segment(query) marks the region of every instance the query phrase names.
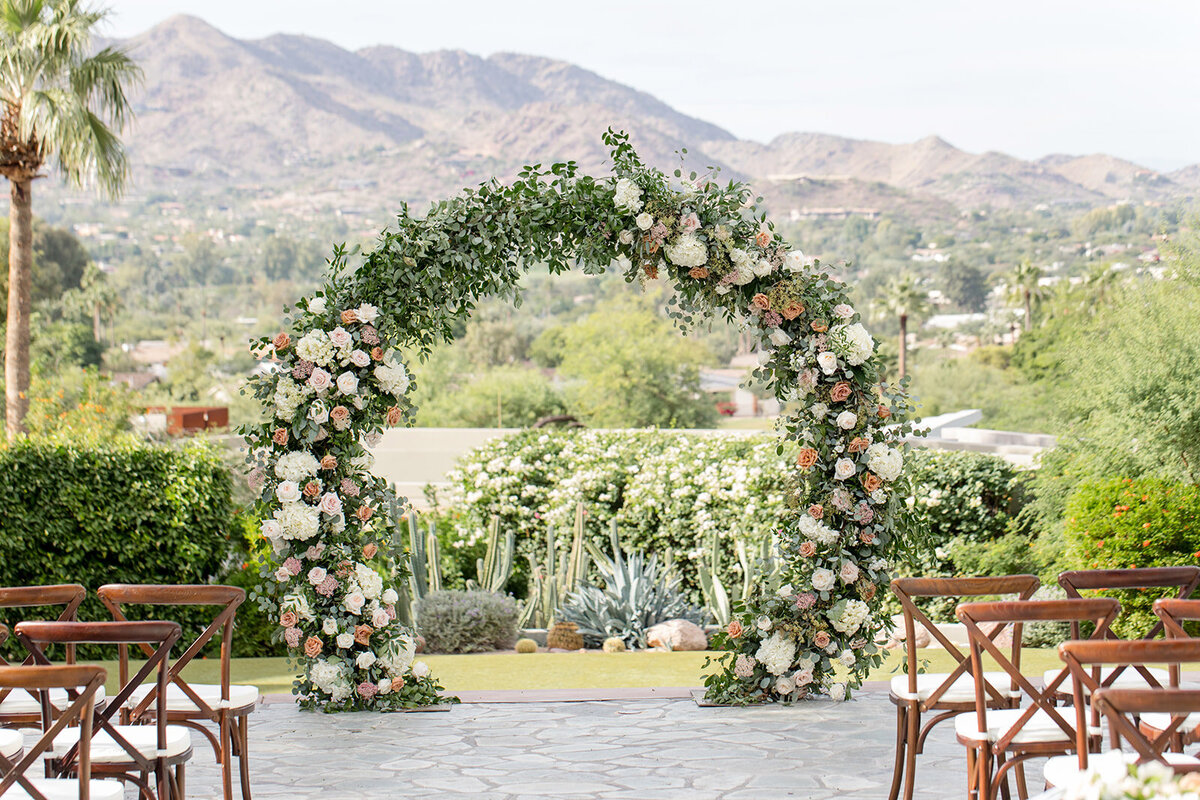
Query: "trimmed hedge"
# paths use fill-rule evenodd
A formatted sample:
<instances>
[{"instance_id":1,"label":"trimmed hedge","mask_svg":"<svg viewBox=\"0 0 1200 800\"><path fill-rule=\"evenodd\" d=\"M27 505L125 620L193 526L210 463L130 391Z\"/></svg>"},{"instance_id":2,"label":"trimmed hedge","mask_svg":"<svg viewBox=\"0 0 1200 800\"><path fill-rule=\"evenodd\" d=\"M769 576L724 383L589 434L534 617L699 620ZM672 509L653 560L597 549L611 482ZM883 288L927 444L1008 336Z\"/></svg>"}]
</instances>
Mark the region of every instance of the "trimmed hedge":
<instances>
[{"instance_id":1,"label":"trimmed hedge","mask_svg":"<svg viewBox=\"0 0 1200 800\"><path fill-rule=\"evenodd\" d=\"M1067 546L1066 561L1072 569L1105 569L1191 565L1200 564L1200 487L1151 478L1134 480L1118 478L1100 482L1081 484L1068 499L1064 531ZM1122 614L1113 628L1122 636L1141 636L1155 621L1151 606L1156 598L1176 594L1173 590L1131 590L1122 592L1106 592L1121 601Z\"/></svg>"},{"instance_id":2,"label":"trimmed hedge","mask_svg":"<svg viewBox=\"0 0 1200 800\"><path fill-rule=\"evenodd\" d=\"M230 474L213 446L198 440L178 449L120 441L85 446L24 439L0 451L0 586L81 583L90 593L79 613L81 620L111 619L93 592L104 583L213 583L242 568L236 557L242 527L236 525ZM185 626L185 638L203 629L209 609L171 609L171 617ZM5 610L6 625L28 618L47 618L45 609ZM130 618L161 618L164 609L132 609ZM11 654L21 649L14 638L6 646ZM103 648L94 655L114 655Z\"/></svg>"}]
</instances>

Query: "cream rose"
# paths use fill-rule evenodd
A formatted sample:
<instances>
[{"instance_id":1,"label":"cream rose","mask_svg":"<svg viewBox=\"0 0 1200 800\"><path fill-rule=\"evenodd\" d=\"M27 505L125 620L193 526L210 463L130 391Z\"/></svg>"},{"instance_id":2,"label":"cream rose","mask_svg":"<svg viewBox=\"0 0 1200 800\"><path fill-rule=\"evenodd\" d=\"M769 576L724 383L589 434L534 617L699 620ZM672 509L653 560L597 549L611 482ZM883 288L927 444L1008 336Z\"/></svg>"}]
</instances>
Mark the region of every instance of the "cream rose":
<instances>
[{"instance_id":1,"label":"cream rose","mask_svg":"<svg viewBox=\"0 0 1200 800\"><path fill-rule=\"evenodd\" d=\"M651 214L644 212L636 217L635 221L638 228L643 231L649 230L654 224L654 219Z\"/></svg>"},{"instance_id":2,"label":"cream rose","mask_svg":"<svg viewBox=\"0 0 1200 800\"><path fill-rule=\"evenodd\" d=\"M828 591L834 588L836 581L836 577L831 569L824 568L819 568L814 571L811 579L814 590L819 591Z\"/></svg>"},{"instance_id":3,"label":"cream rose","mask_svg":"<svg viewBox=\"0 0 1200 800\"><path fill-rule=\"evenodd\" d=\"M327 492L322 496L318 505L319 509L324 513L330 515L335 515L341 513L342 509L342 502L339 496L334 492Z\"/></svg>"},{"instance_id":4,"label":"cream rose","mask_svg":"<svg viewBox=\"0 0 1200 800\"><path fill-rule=\"evenodd\" d=\"M307 381L308 386L318 392L322 392L328 390L333 384L331 373L320 367L315 367Z\"/></svg>"},{"instance_id":5,"label":"cream rose","mask_svg":"<svg viewBox=\"0 0 1200 800\"><path fill-rule=\"evenodd\" d=\"M298 484L293 481L281 481L276 488L276 497L280 502L287 503L299 501L301 494L301 490Z\"/></svg>"},{"instance_id":6,"label":"cream rose","mask_svg":"<svg viewBox=\"0 0 1200 800\"><path fill-rule=\"evenodd\" d=\"M343 601L343 606L345 610L352 614L356 615L360 614L366 602L366 598L361 591L353 591L346 595Z\"/></svg>"},{"instance_id":7,"label":"cream rose","mask_svg":"<svg viewBox=\"0 0 1200 800\"><path fill-rule=\"evenodd\" d=\"M349 354L349 359L356 367L363 368L367 367L370 363L371 360L369 354L364 351L359 349L355 349Z\"/></svg>"},{"instance_id":8,"label":"cream rose","mask_svg":"<svg viewBox=\"0 0 1200 800\"><path fill-rule=\"evenodd\" d=\"M817 362L822 371L826 375L831 375L837 370L838 364L836 355L832 352L828 351L823 351L817 357Z\"/></svg>"},{"instance_id":9,"label":"cream rose","mask_svg":"<svg viewBox=\"0 0 1200 800\"><path fill-rule=\"evenodd\" d=\"M837 416L836 421L837 426L844 430L848 430L853 429L857 422L857 418L856 414L850 411L843 411Z\"/></svg>"},{"instance_id":10,"label":"cream rose","mask_svg":"<svg viewBox=\"0 0 1200 800\"><path fill-rule=\"evenodd\" d=\"M328 335L331 344L338 349L347 349L353 346L353 339L350 333L340 326L330 331Z\"/></svg>"},{"instance_id":11,"label":"cream rose","mask_svg":"<svg viewBox=\"0 0 1200 800\"><path fill-rule=\"evenodd\" d=\"M352 395L356 394L358 387L358 379L354 373L350 372L345 372L337 377L337 386L339 391L344 395Z\"/></svg>"}]
</instances>

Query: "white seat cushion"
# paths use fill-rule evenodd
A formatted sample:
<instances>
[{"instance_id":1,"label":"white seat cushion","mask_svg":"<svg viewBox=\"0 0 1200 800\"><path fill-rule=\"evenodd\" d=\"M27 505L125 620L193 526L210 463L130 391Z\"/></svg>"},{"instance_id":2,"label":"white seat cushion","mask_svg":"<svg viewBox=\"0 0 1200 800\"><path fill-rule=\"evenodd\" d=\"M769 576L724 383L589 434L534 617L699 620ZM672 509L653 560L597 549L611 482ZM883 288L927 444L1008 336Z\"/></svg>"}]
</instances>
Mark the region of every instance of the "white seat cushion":
<instances>
[{"instance_id":1,"label":"white seat cushion","mask_svg":"<svg viewBox=\"0 0 1200 800\"><path fill-rule=\"evenodd\" d=\"M77 800L79 796L79 782L75 779L50 779L30 777L30 783L49 800ZM124 787L122 782L117 780L90 780L89 786L91 800L122 800L124 796ZM5 800L29 800L31 796L18 784L14 784L4 795Z\"/></svg>"},{"instance_id":2,"label":"white seat cushion","mask_svg":"<svg viewBox=\"0 0 1200 800\"><path fill-rule=\"evenodd\" d=\"M254 686L230 684L228 708L239 709L256 704L260 696L259 690ZM196 704L178 685L172 683L168 686L167 697L167 706L169 711L198 711ZM218 709L221 701L221 686L217 684L189 684L189 686L211 709ZM131 707L135 705L148 695L155 687L148 685L141 685L134 691L127 705ZM148 710L153 711L153 703Z\"/></svg>"},{"instance_id":3,"label":"white seat cushion","mask_svg":"<svg viewBox=\"0 0 1200 800\"><path fill-rule=\"evenodd\" d=\"M933 693L948 677L950 673L917 674L917 691L915 697L909 693L908 675L899 675L892 678L890 686L892 693L902 699L916 699L922 701L927 700ZM967 673L958 678L945 693L938 698L937 702L958 703L972 703L975 699L975 687L972 675ZM1010 695L1011 679L1005 672L985 672L984 676L986 682L1000 690L1002 696Z\"/></svg>"},{"instance_id":4,"label":"white seat cushion","mask_svg":"<svg viewBox=\"0 0 1200 800\"><path fill-rule=\"evenodd\" d=\"M1150 684L1141 673L1129 666L1121 672L1113 682L1110 688L1152 688ZM1148 672L1164 687L1169 685L1169 674L1166 670L1157 668L1147 668ZM1045 671L1043 675L1043 686L1047 686L1062 673L1062 667ZM1056 691L1063 693L1072 693L1073 682L1069 674L1058 686ZM1112 674L1115 668L1109 667L1101 668L1100 674L1102 685ZM1086 697L1091 691L1085 684L1083 688Z\"/></svg>"},{"instance_id":5,"label":"white seat cushion","mask_svg":"<svg viewBox=\"0 0 1200 800\"><path fill-rule=\"evenodd\" d=\"M1073 737L1069 737L1055 721L1043 710L1039 709L1023 726L1014 738L1012 743L1055 742L1061 741L1074 744ZM1012 727L1025 711L1025 709L997 709L988 711L986 716L988 727L986 734L988 741L996 741ZM966 713L955 717L955 732L962 738L981 740L985 737L978 731L978 714ZM1074 727L1075 715L1074 708L1058 709L1069 726ZM1101 730L1089 726L1089 733L1098 734Z\"/></svg>"},{"instance_id":6,"label":"white seat cushion","mask_svg":"<svg viewBox=\"0 0 1200 800\"><path fill-rule=\"evenodd\" d=\"M91 759L93 763L122 763L130 760L130 755L108 732L98 730L94 734L91 745ZM157 730L155 725L139 725L135 726L115 726L118 732L145 758L155 758L157 754ZM178 756L187 752L191 746L190 730L182 726L168 725L166 729L167 735L167 745L163 754L167 758ZM52 750L54 757L62 756L79 739L79 728L64 729L55 740Z\"/></svg>"},{"instance_id":7,"label":"white seat cushion","mask_svg":"<svg viewBox=\"0 0 1200 800\"><path fill-rule=\"evenodd\" d=\"M0 702L0 716L7 714L40 714L40 702L35 696L24 690L18 689L13 691ZM71 701L65 689L54 688L50 690L50 703L57 709L63 709L69 706ZM95 703L98 704L106 698L104 687L100 686L95 695Z\"/></svg>"},{"instance_id":8,"label":"white seat cushion","mask_svg":"<svg viewBox=\"0 0 1200 800\"><path fill-rule=\"evenodd\" d=\"M23 748L23 735L18 731L5 728L0 728L0 754L11 760L19 754Z\"/></svg>"},{"instance_id":9,"label":"white seat cushion","mask_svg":"<svg viewBox=\"0 0 1200 800\"><path fill-rule=\"evenodd\" d=\"M1153 712L1140 714L1140 722L1158 731L1164 730L1170 723L1172 714L1161 712ZM1182 733L1187 733L1200 727L1200 712L1193 712L1187 716L1176 730Z\"/></svg>"},{"instance_id":10,"label":"white seat cushion","mask_svg":"<svg viewBox=\"0 0 1200 800\"><path fill-rule=\"evenodd\" d=\"M1079 774L1078 755L1071 755L1055 756L1048 759L1044 769L1045 782L1054 787L1067 787ZM1132 751L1110 750L1104 753L1089 755L1089 768L1103 768L1107 762L1117 762L1117 764L1131 764L1137 760L1138 754ZM1200 765L1200 759L1185 754L1175 753L1165 753L1164 758L1170 765Z\"/></svg>"}]
</instances>

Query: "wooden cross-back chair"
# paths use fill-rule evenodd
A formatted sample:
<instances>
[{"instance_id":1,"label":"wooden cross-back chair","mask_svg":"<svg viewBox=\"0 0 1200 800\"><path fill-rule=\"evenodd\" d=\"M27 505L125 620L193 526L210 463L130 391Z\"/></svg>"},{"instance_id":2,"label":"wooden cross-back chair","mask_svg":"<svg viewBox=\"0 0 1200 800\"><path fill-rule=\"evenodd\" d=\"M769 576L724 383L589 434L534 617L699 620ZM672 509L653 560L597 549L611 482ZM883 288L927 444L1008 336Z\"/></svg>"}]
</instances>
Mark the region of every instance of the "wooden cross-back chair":
<instances>
[{"instance_id":1,"label":"wooden cross-back chair","mask_svg":"<svg viewBox=\"0 0 1200 800\"><path fill-rule=\"evenodd\" d=\"M1070 674L1065 666L1040 689L1021 673L1018 662L1006 655L989 634L991 625L998 623L1018 624L1036 622L1094 622L1093 638L1103 639L1121 607L1116 600L1106 598L1070 599L968 603L959 605L956 614L966 627L970 643L972 672L976 679L975 714L960 715L955 720L957 739L967 748L968 796L982 800L992 800L1000 790L1008 797L1007 775L1015 769L1019 797L1028 798L1023 764L1031 758L1068 754L1076 747L1077 730L1061 708L1056 708L1056 695ZM983 673L985 652L1007 674L1013 686L1028 702L1010 708L994 709L979 678ZM1084 732L1089 737L1098 736L1098 730L1089 729Z\"/></svg>"},{"instance_id":2,"label":"wooden cross-back chair","mask_svg":"<svg viewBox=\"0 0 1200 800\"><path fill-rule=\"evenodd\" d=\"M46 607L61 607L57 621L73 621L77 619L78 610L87 595L86 589L80 584L58 584L39 586L0 587L0 609L12 609ZM36 725L40 720L40 700L34 693L8 687L0 688L0 726ZM69 693L63 687L49 691L52 708L70 701ZM69 664L75 663L75 644L67 644L65 648L65 661ZM96 706L102 708L105 704L105 693L102 685L94 700ZM27 656L22 663L27 665L33 663L32 656ZM0 655L0 665L7 665L6 661Z\"/></svg>"},{"instance_id":3,"label":"wooden cross-back chair","mask_svg":"<svg viewBox=\"0 0 1200 800\"><path fill-rule=\"evenodd\" d=\"M934 725L975 708L975 687L968 654L961 651L928 617L916 604L916 597L991 597L1015 595L1021 600L1029 600L1039 587L1038 577L1031 575L1011 575L998 577L943 578L902 578L891 581L892 591L901 603L905 628L906 675L895 676L891 682L890 700L897 706L896 754L890 800L896 800L903 782L905 800L912 800L915 787L916 756L922 753L925 741ZM919 674L916 640L918 626L925 628L956 662L956 667L949 673ZM1007 689L1007 676L1001 672L987 675L988 703L998 709L1012 706L1011 687ZM1013 659L1019 663L1020 630L1014 632ZM1006 627L998 624L990 634L994 640ZM922 725L922 716L931 712L935 715Z\"/></svg>"},{"instance_id":4,"label":"wooden cross-back chair","mask_svg":"<svg viewBox=\"0 0 1200 800\"><path fill-rule=\"evenodd\" d=\"M24 622L16 625L15 634L38 664L50 664L43 649L46 644L107 644L114 645L145 644L153 646L146 662L131 678L122 679L119 690L105 709L94 714L94 725L88 738L92 774L110 776L135 785L146 800L167 800L184 797L185 766L192 754L190 734L187 728L168 725L165 702L170 651L182 635L178 623L161 621L115 622ZM137 689L153 674L159 691L155 725L119 725L112 722ZM84 733L78 728L67 728L55 736L47 763L48 774L66 776L78 771ZM146 777L150 774L154 776L153 786Z\"/></svg>"},{"instance_id":5,"label":"wooden cross-back chair","mask_svg":"<svg viewBox=\"0 0 1200 800\"><path fill-rule=\"evenodd\" d=\"M1177 589L1175 599L1185 599L1191 596L1200 584L1200 566L1166 567L1066 571L1060 574L1058 581L1069 597L1075 598L1082 597L1081 592L1100 592L1163 589ZM1109 666L1101 672L1101 688L1156 688L1167 684L1178 685L1178 673L1170 668L1166 670L1140 665L1122 665ZM1164 623L1160 618L1150 629L1143 632L1139 639L1152 640L1164 633ZM1079 639L1078 623L1072 625L1072 639ZM1110 629L1106 638L1118 639L1116 632ZM1057 671L1049 670L1047 675Z\"/></svg>"},{"instance_id":6,"label":"wooden cross-back chair","mask_svg":"<svg viewBox=\"0 0 1200 800\"><path fill-rule=\"evenodd\" d=\"M1187 639L1192 638L1185 628L1187 622L1200 621L1200 600L1195 599L1162 598L1155 601L1153 611L1158 618L1168 639ZM1180 751L1187 745L1200 741L1200 712L1193 715L1181 725L1176 727L1173 737L1173 749ZM1153 730L1164 726L1170 722L1166 715L1149 711L1141 720L1143 728ZM1178 667L1172 667L1172 686L1179 684Z\"/></svg>"},{"instance_id":7,"label":"wooden cross-back chair","mask_svg":"<svg viewBox=\"0 0 1200 800\"><path fill-rule=\"evenodd\" d=\"M1137 753L1137 762L1156 761L1166 764L1178 772L1200 771L1200 759L1170 751L1184 726L1200 712L1200 690L1171 687L1114 688L1101 686L1103 668L1121 665L1169 664L1177 675L1180 664L1200 664L1200 640L1192 639L1149 640L1069 641L1060 645L1059 652L1073 677L1077 730L1086 724L1098 727L1102 714L1108 723L1112 747L1119 750L1123 739ZM1077 756L1047 764L1047 782L1058 787L1088 766L1089 752L1079 736ZM1156 725L1146 725L1147 717L1161 719Z\"/></svg>"},{"instance_id":8,"label":"wooden cross-back chair","mask_svg":"<svg viewBox=\"0 0 1200 800\"><path fill-rule=\"evenodd\" d=\"M95 697L106 679L105 669L92 665L62 665L58 666L0 666L0 686L37 694L42 700L43 713L40 736L29 748L23 748L22 734L9 729L0 729L0 797L18 795L36 800L77 797L81 800L121 800L125 794L123 784L118 781L91 779L89 747ZM28 777L26 773L40 764L42 755L51 751L56 738L71 724L83 732L77 760L76 778L48 778ZM75 699L52 712L48 694L55 689L62 691L70 689L75 693Z\"/></svg>"},{"instance_id":9,"label":"wooden cross-back chair","mask_svg":"<svg viewBox=\"0 0 1200 800\"><path fill-rule=\"evenodd\" d=\"M216 759L222 770L222 787L225 800L232 800L232 759L237 758L241 791L244 800L251 798L248 758L248 717L260 701L257 687L231 684L231 647L236 611L245 600L245 591L238 587L214 585L139 585L112 584L99 587L97 594L115 620L125 620L124 605L165 606L214 606L220 609L207 627L169 666L166 704L168 720L198 730L212 745ZM190 684L181 676L184 669L219 632L220 636L220 684ZM145 686L132 695L124 713L129 720L136 722L151 720L155 714L156 686ZM122 646L119 651L121 680L125 680L129 667L129 649ZM214 723L218 729L215 735L205 724ZM142 652L149 653L149 646L142 644Z\"/></svg>"}]
</instances>

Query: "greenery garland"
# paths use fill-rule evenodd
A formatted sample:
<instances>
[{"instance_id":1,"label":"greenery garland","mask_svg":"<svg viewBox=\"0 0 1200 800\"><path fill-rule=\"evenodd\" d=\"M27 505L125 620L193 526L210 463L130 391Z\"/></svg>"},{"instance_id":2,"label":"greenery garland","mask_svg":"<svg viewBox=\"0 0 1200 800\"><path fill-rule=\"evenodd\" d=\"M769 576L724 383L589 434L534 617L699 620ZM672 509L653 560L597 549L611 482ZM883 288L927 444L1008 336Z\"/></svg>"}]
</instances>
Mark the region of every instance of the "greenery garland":
<instances>
[{"instance_id":1,"label":"greenery garland","mask_svg":"<svg viewBox=\"0 0 1200 800\"><path fill-rule=\"evenodd\" d=\"M874 345L840 284L784 241L753 203L747 186L675 171L674 180L641 162L625 134L609 130L603 139L610 148L615 177L600 179L578 174L575 162L528 166L510 186L491 181L433 206L424 218L413 217L406 205L373 250L358 258L344 247L336 248L326 286L299 306L288 331L260 340L257 351L279 367L256 380L253 389L272 421L244 431L252 450L252 482L260 491L264 534L273 544L280 565L263 593L278 604L282 636L305 669L296 690L304 706L329 710L384 709L435 702L438 684L414 658L413 632L395 623L396 592L382 576L401 581L408 572L403 553L387 551L405 504L382 479L370 475L371 449L384 427L412 421L411 384L400 356L402 348L426 357L485 296L519 299L518 282L530 265L543 264L556 275L578 264L586 272L619 269L629 282L666 278L676 290L668 312L682 329L719 315L756 333L761 361L753 376L792 409L780 419L780 434L801 444L787 511L780 520L775 545L784 565L779 582L749 603L719 639L725 669L709 680L709 696L728 702L796 699L818 691L842 699L882 658L873 643L890 555L903 545L896 525L909 401L903 391L883 387L873 355Z\"/></svg>"}]
</instances>

